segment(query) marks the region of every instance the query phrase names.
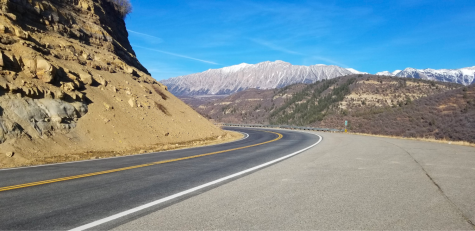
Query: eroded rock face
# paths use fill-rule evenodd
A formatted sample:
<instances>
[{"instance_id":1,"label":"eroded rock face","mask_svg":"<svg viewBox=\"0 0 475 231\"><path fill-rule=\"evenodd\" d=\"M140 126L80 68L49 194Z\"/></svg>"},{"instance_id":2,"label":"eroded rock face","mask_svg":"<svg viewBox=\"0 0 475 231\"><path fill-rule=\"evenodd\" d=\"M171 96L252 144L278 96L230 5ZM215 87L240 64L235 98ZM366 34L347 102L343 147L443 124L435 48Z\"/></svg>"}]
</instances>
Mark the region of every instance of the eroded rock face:
<instances>
[{"instance_id":1,"label":"eroded rock face","mask_svg":"<svg viewBox=\"0 0 475 231\"><path fill-rule=\"evenodd\" d=\"M80 102L76 102L72 104L58 99L34 99L28 98L2 97L0 100L0 108L2 112L2 116L0 119L0 144L9 138L18 138L25 135L33 138L37 138L50 135L54 132L67 132L71 129L76 127L76 123L79 118L87 113L87 104Z\"/></svg>"},{"instance_id":2,"label":"eroded rock face","mask_svg":"<svg viewBox=\"0 0 475 231\"><path fill-rule=\"evenodd\" d=\"M86 103L85 90L96 82L103 87L107 87L107 80L100 75L94 76L89 69L102 70L112 73L133 74L136 78L149 72L138 62L128 40L124 21L107 1L80 0L1 0L0 5L0 144L11 138L18 138L24 136L32 138L48 136L56 132L66 133L75 127L78 120L88 112L88 107ZM81 44L93 45L114 55L103 56ZM157 82L148 77L144 77L150 82ZM74 65L65 65L72 61ZM120 44L112 44L115 40ZM69 42L73 39L78 42Z\"/></svg>"},{"instance_id":3,"label":"eroded rock face","mask_svg":"<svg viewBox=\"0 0 475 231\"><path fill-rule=\"evenodd\" d=\"M85 152L102 150L115 151L132 150L139 146L150 146L159 143L178 142L212 138L222 133L220 129L201 117L167 91L166 87L156 81L138 61L128 41L128 35L123 18L110 1L100 0L0 0L0 153L15 151L15 157L6 159L5 155L0 155L0 167L22 164L37 163L30 158L69 154L80 154ZM170 130L178 132L167 136L157 136L166 133Z\"/></svg>"},{"instance_id":4,"label":"eroded rock face","mask_svg":"<svg viewBox=\"0 0 475 231\"><path fill-rule=\"evenodd\" d=\"M36 76L44 82L47 83L49 83L53 81L55 77L56 73L56 68L47 61L43 59L38 59L36 62Z\"/></svg>"}]
</instances>

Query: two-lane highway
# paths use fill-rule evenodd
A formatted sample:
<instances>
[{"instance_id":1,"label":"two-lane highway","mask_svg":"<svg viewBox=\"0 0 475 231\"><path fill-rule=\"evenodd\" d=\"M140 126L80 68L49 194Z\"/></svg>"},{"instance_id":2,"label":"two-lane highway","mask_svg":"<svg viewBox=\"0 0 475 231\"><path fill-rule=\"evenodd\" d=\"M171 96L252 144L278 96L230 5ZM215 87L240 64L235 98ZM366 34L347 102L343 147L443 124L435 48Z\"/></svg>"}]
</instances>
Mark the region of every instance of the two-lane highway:
<instances>
[{"instance_id":1,"label":"two-lane highway","mask_svg":"<svg viewBox=\"0 0 475 231\"><path fill-rule=\"evenodd\" d=\"M15 169L0 170L0 230L40 230L69 229L101 226L101 228L110 228L126 221L160 209L203 192L238 177L231 178L221 182L200 188L203 185L283 157L316 144L322 138L312 134L289 131L271 131L234 128L231 129L249 134L247 138L239 141L219 145L125 157ZM136 208L174 195L180 195L162 203L157 203L142 210ZM125 211L135 211L123 216L116 216ZM192 188L200 189L189 193L183 193ZM103 223L96 221L114 216Z\"/></svg>"}]
</instances>

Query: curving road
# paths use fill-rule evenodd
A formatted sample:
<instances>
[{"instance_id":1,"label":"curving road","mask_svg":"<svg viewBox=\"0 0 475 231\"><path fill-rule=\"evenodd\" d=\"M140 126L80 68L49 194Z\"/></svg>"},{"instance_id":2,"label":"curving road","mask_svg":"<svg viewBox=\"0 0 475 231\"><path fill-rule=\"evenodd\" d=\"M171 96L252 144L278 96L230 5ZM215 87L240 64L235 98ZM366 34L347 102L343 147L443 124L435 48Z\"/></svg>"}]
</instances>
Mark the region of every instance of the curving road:
<instances>
[{"instance_id":1,"label":"curving road","mask_svg":"<svg viewBox=\"0 0 475 231\"><path fill-rule=\"evenodd\" d=\"M322 138L314 134L289 131L270 131L239 128L229 128L249 135L246 139L230 143L212 146L116 158L14 169L0 170L0 230L54 230L94 228L107 229L156 211L224 184L254 171L245 172L233 178L223 179L208 187L202 185L283 157L316 144ZM172 196L194 187L200 187L192 192L167 199L139 211L135 211L124 216L111 218L106 222L96 223L101 219L110 217L148 203Z\"/></svg>"},{"instance_id":2,"label":"curving road","mask_svg":"<svg viewBox=\"0 0 475 231\"><path fill-rule=\"evenodd\" d=\"M341 133L322 133L324 140L320 144L289 159L210 190L204 193L130 221L114 228L116 230L363 230L475 230L475 148L450 144L354 135Z\"/></svg>"}]
</instances>

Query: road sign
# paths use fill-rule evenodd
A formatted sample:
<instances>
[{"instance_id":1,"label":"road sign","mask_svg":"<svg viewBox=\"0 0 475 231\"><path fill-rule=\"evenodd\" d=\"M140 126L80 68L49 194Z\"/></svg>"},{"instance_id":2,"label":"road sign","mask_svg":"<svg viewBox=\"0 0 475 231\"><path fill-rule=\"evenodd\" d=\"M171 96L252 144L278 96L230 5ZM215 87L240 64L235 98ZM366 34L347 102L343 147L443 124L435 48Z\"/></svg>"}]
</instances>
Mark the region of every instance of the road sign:
<instances>
[{"instance_id":1,"label":"road sign","mask_svg":"<svg viewBox=\"0 0 475 231\"><path fill-rule=\"evenodd\" d=\"M348 121L345 121L345 126L349 125L348 124Z\"/></svg>"}]
</instances>

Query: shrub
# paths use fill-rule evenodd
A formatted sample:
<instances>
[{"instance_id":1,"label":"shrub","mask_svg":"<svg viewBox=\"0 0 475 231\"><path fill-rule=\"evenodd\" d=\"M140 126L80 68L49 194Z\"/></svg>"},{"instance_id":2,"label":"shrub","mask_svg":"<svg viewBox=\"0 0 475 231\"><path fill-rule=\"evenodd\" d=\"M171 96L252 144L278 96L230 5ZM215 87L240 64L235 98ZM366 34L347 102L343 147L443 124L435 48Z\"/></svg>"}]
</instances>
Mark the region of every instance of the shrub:
<instances>
[{"instance_id":1,"label":"shrub","mask_svg":"<svg viewBox=\"0 0 475 231\"><path fill-rule=\"evenodd\" d=\"M129 0L105 0L108 2L112 4L113 4L114 8L120 13L123 18L125 18L128 14L132 12L132 6Z\"/></svg>"}]
</instances>

